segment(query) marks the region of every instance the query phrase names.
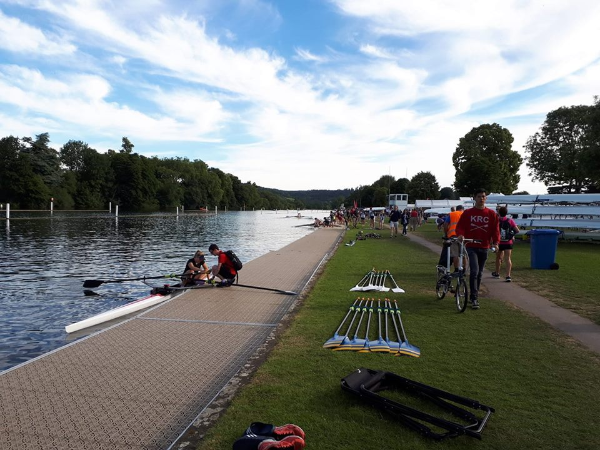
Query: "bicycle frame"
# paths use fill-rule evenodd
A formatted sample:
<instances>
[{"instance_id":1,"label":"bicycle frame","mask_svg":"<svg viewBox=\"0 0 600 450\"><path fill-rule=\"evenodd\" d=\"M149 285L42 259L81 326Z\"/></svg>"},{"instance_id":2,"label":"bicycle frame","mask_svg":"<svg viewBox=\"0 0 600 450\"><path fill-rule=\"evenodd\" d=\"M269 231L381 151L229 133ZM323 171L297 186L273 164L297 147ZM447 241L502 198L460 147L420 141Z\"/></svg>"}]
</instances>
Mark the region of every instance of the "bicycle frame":
<instances>
[{"instance_id":1,"label":"bicycle frame","mask_svg":"<svg viewBox=\"0 0 600 450\"><path fill-rule=\"evenodd\" d=\"M459 239L454 237L446 240L445 244L451 244L455 242L459 242L460 249L458 258L459 262L459 266L457 271L451 273L451 255L450 248L448 248L446 257L447 261L446 267L438 266L438 276L436 284L436 293L439 300L443 299L448 291L452 292L455 297L456 305L458 312L463 312L466 308L468 294L468 290L465 279L466 267L464 267L466 251L465 250L465 242L476 242L472 239ZM455 286L452 286L455 279L456 281Z\"/></svg>"}]
</instances>

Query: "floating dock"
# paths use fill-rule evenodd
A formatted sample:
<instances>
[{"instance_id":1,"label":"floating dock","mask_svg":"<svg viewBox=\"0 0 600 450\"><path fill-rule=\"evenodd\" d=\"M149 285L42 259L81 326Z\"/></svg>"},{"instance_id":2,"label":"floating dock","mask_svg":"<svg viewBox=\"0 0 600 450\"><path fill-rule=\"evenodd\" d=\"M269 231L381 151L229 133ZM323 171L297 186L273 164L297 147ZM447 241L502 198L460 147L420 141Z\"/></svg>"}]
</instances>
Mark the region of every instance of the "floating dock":
<instances>
[{"instance_id":1,"label":"floating dock","mask_svg":"<svg viewBox=\"0 0 600 450\"><path fill-rule=\"evenodd\" d=\"M226 385L243 367L294 305L297 297L234 286L224 288L208 288L189 291L117 325L0 373L0 445L1 449L166 449L171 448ZM339 242L342 232L339 228L320 229L277 251L271 252L246 264L240 273L240 283L298 292L302 291Z\"/></svg>"}]
</instances>

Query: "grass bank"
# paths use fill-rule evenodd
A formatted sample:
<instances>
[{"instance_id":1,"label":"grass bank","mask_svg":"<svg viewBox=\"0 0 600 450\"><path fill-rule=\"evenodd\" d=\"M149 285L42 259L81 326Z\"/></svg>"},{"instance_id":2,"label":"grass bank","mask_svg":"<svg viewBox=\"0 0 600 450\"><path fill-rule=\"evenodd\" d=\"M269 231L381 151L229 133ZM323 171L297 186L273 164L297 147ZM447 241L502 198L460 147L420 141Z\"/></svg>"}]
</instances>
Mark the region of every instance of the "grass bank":
<instances>
[{"instance_id":1,"label":"grass bank","mask_svg":"<svg viewBox=\"0 0 600 450\"><path fill-rule=\"evenodd\" d=\"M530 245L528 241L516 240L512 257L513 264L512 275L513 281L526 288L543 296L557 305L570 310L600 325L600 302L596 280L596 271L600 265L600 245L592 242L573 242L559 241L556 257L556 262L560 265L560 270L538 270L530 268ZM441 232L437 230L435 224L429 223L419 228L416 234L436 244L441 244ZM487 265L487 270L494 271L495 256L490 254ZM501 269L501 275L504 276L505 271Z\"/></svg>"},{"instance_id":2,"label":"grass bank","mask_svg":"<svg viewBox=\"0 0 600 450\"><path fill-rule=\"evenodd\" d=\"M300 424L307 433L307 448L324 450L404 448L409 449L456 448L499 449L600 449L600 438L597 433L600 422L600 392L597 388L600 375L600 358L536 318L527 315L501 301L482 299L480 310L457 314L450 299L437 300L434 291L434 269L438 255L404 238L390 239L384 231L383 238L357 242L353 247L341 246L328 265L312 292L304 301L292 324L281 337L267 361L257 370L249 384L242 389L224 415L201 444L198 449L228 449L251 421ZM481 401L496 408L480 442L463 436L436 445L341 390L340 379L359 367L385 370ZM390 270L407 293L391 295L400 302L409 342L421 348L422 358L397 357L387 354L336 352L322 348L322 343L331 336L357 294L349 291L371 267ZM345 242L355 237L356 231L349 230Z\"/></svg>"}]
</instances>

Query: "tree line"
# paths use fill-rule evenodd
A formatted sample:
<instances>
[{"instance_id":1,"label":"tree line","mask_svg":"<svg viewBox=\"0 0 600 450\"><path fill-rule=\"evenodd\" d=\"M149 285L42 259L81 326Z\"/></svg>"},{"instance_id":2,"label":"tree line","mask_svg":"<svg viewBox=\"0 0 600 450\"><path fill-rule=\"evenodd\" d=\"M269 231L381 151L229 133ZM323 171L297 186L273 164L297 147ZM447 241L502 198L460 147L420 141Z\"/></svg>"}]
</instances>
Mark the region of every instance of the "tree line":
<instances>
[{"instance_id":1,"label":"tree line","mask_svg":"<svg viewBox=\"0 0 600 450\"><path fill-rule=\"evenodd\" d=\"M0 139L0 203L11 203L14 209L47 209L52 197L56 209L69 210L82 210L107 209L109 202L120 206L123 210L140 211L164 210L183 205L186 210L217 206L221 209L237 210L244 209L289 209L304 208L302 202L267 191L250 182L243 183L235 176L214 168L210 168L202 161L183 158L168 158L146 157L132 151L134 146L127 137L123 137L121 149L100 153L82 141L70 140L57 151L49 146L50 138L48 133L42 133L34 138L9 136Z\"/></svg>"},{"instance_id":2,"label":"tree line","mask_svg":"<svg viewBox=\"0 0 600 450\"><path fill-rule=\"evenodd\" d=\"M182 205L188 210L209 206L232 210L257 209L336 208L341 204L352 205L355 201L363 207L388 205L388 193L407 193L411 203L418 199L452 199L470 195L480 187L492 193L514 194L520 180L519 168L525 162L534 180L542 181L551 193L600 192L600 97L595 96L594 104L562 107L549 113L539 131L529 138L525 146L525 160L512 146L514 139L509 130L496 123L476 126L459 140L452 157L455 174L454 185L441 188L432 172L419 172L410 179L384 175L372 184L343 190L285 191L263 188L251 182L242 183L236 176L208 166L199 159L146 157L133 152L134 146L127 137L123 137L121 149L100 153L84 142L71 140L57 151L49 147L50 138L48 133L22 138L11 136L0 139L0 203L11 203L15 209L47 209L50 197L54 199L56 209L105 209L110 201L127 210L163 210Z\"/></svg>"}]
</instances>

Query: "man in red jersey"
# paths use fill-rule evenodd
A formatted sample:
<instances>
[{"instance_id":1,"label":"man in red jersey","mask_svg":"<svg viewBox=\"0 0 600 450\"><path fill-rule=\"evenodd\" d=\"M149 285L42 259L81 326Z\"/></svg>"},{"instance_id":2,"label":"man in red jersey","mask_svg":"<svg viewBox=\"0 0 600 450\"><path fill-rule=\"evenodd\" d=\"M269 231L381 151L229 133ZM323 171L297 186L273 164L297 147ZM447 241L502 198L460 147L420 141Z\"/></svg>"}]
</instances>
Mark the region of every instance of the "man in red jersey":
<instances>
[{"instance_id":1,"label":"man in red jersey","mask_svg":"<svg viewBox=\"0 0 600 450\"><path fill-rule=\"evenodd\" d=\"M497 213L493 210L485 207L487 196L484 189L478 189L474 195L475 204L473 208L466 210L461 216L456 227L456 233L459 239L474 239L481 242L470 242L466 244L466 247L469 258L470 268L470 276L469 280L470 290L470 298L473 309L479 309L478 297L479 289L486 260L487 260L490 244L495 247L495 251L497 251L500 238L498 219Z\"/></svg>"}]
</instances>

